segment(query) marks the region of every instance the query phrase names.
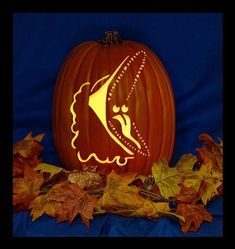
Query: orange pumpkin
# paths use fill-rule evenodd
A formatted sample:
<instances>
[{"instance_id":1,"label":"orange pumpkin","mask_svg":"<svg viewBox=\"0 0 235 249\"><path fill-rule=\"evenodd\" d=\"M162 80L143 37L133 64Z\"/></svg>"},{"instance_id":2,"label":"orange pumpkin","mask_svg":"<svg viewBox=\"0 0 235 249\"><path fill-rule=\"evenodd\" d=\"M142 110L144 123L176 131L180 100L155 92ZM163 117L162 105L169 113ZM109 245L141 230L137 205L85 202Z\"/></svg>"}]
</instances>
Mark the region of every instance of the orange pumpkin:
<instances>
[{"instance_id":1,"label":"orange pumpkin","mask_svg":"<svg viewBox=\"0 0 235 249\"><path fill-rule=\"evenodd\" d=\"M169 78L165 69L159 59L151 50L141 43L126 40L122 42L117 32L106 32L103 41L90 41L79 45L73 49L64 63L58 76L53 99L53 132L55 144L61 160L67 169L82 169L83 165L90 166L97 165L109 172L112 168L119 172L127 171L140 173L145 175L150 173L153 162L163 158L170 160L172 154L175 136L175 109L173 93Z\"/></svg>"}]
</instances>

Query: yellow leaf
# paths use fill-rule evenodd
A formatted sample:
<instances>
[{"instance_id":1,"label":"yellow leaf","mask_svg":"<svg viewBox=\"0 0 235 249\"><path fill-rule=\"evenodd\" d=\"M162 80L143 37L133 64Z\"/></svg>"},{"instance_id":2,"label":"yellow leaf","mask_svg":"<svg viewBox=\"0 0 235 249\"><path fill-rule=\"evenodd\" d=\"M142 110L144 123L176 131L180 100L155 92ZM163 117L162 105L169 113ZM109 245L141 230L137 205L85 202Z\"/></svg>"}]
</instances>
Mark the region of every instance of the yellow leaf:
<instances>
[{"instance_id":1,"label":"yellow leaf","mask_svg":"<svg viewBox=\"0 0 235 249\"><path fill-rule=\"evenodd\" d=\"M190 175L186 178L184 179L183 184L187 187L189 188L192 187L197 191L198 191L201 185L201 183L203 179L199 173L197 172L194 173L194 174L190 176Z\"/></svg>"},{"instance_id":2,"label":"yellow leaf","mask_svg":"<svg viewBox=\"0 0 235 249\"><path fill-rule=\"evenodd\" d=\"M156 185L158 186L160 191L161 195L167 198L174 196L180 192L180 189L179 184L181 180L180 179L179 174L176 168L174 167L170 168L168 165L167 161L165 159L157 162L153 164L152 169L152 174L155 180Z\"/></svg>"},{"instance_id":3,"label":"yellow leaf","mask_svg":"<svg viewBox=\"0 0 235 249\"><path fill-rule=\"evenodd\" d=\"M50 177L48 178L50 178L55 175L61 172L62 171L66 171L63 168L52 165L51 164L41 163L42 164L38 164L35 168L35 170L38 170L42 172L49 173L50 175Z\"/></svg>"},{"instance_id":4,"label":"yellow leaf","mask_svg":"<svg viewBox=\"0 0 235 249\"><path fill-rule=\"evenodd\" d=\"M131 182L135 180L136 174L137 173L130 173L118 174L114 171L112 171L107 177L107 183L103 193L103 196L101 198L101 204L103 208L110 208L114 209L125 208L129 209L133 208L137 208L141 207L142 203L143 203L142 196L139 195L139 189L135 186L128 186Z\"/></svg>"},{"instance_id":5,"label":"yellow leaf","mask_svg":"<svg viewBox=\"0 0 235 249\"><path fill-rule=\"evenodd\" d=\"M61 207L61 203L47 199L47 195L40 195L33 200L30 205L32 220L33 221L35 220L44 214L44 213L50 216L55 217L57 213L57 210Z\"/></svg>"},{"instance_id":6,"label":"yellow leaf","mask_svg":"<svg viewBox=\"0 0 235 249\"><path fill-rule=\"evenodd\" d=\"M216 195L218 195L218 193L217 189L221 186L222 183L223 182L215 178L211 177L209 178L204 179L205 183L206 181L207 188L206 186L206 191L203 193L201 198L204 205L206 205L209 200Z\"/></svg>"},{"instance_id":7,"label":"yellow leaf","mask_svg":"<svg viewBox=\"0 0 235 249\"><path fill-rule=\"evenodd\" d=\"M168 202L161 202L155 203L147 199L145 200L144 201L143 206L135 211L128 216L137 217L143 217L154 218L158 218L162 216L163 215L168 216L172 216L176 217L181 220L184 221L184 217L173 212L171 212L171 210L169 207L169 206Z\"/></svg>"},{"instance_id":8,"label":"yellow leaf","mask_svg":"<svg viewBox=\"0 0 235 249\"><path fill-rule=\"evenodd\" d=\"M183 176L184 175L192 174L194 172L193 170L193 166L198 160L196 156L190 153L186 154L185 154L182 156L181 157L177 163L176 166L177 171Z\"/></svg>"}]
</instances>

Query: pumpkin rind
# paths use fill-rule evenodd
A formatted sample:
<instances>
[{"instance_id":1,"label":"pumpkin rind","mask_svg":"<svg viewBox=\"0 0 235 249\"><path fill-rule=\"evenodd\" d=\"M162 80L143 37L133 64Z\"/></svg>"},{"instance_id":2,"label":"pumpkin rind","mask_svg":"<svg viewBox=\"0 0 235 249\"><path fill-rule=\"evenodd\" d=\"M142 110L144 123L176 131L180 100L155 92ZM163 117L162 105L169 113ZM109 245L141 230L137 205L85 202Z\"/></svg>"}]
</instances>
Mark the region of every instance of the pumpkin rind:
<instances>
[{"instance_id":1,"label":"pumpkin rind","mask_svg":"<svg viewBox=\"0 0 235 249\"><path fill-rule=\"evenodd\" d=\"M52 120L54 141L61 160L67 169L81 169L82 165L98 165L110 171L112 169L119 171L131 171L146 175L150 173L153 162L163 158L170 160L173 150L175 135L175 107L173 93L169 78L165 69L156 55L143 44L132 41L124 41L120 44L105 45L95 41L91 41L82 44L73 49L64 63L59 73L54 93L53 104L53 115ZM119 156L119 160L115 160L111 163L112 159ZM115 70L120 66L121 67L114 76ZM79 159L91 159L80 162ZM102 96L106 96L104 105L103 100ZM94 85L100 78L104 79ZM78 150L81 158L78 157ZM125 165L120 166L121 162Z\"/></svg>"}]
</instances>

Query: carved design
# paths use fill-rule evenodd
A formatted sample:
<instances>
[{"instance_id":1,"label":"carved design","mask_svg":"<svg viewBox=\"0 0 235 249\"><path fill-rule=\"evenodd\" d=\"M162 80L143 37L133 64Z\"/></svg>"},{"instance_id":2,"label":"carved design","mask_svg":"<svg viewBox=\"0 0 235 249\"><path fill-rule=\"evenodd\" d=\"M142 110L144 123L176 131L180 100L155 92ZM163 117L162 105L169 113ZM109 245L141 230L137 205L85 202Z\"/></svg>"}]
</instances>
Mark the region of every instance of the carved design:
<instances>
[{"instance_id":1,"label":"carved design","mask_svg":"<svg viewBox=\"0 0 235 249\"><path fill-rule=\"evenodd\" d=\"M93 151L87 158L83 158L78 150L77 156L79 161L83 162L87 162L93 157L97 162L102 163L112 163L116 162L120 166L126 165L129 159L133 159L135 153L139 153L143 156L150 157L150 152L146 143L140 134L134 122L132 122L130 117L128 114L129 107L128 106L128 102L135 88L142 70L143 70L146 58L146 51L138 51L133 57L128 56L124 59L111 75L107 75L98 80L91 88L88 103L89 107L93 110L97 117L100 121L110 137L118 145L130 156L125 157L123 162L121 162L121 156L118 155L111 159L110 160L108 156L105 160L101 160ZM128 68L132 63L141 53L144 55L142 61L130 90L126 99L126 104L121 106L114 105L112 109L114 114L112 119L116 120L120 123L121 129L121 134L119 134L112 122L109 120L107 120L106 111L107 101L111 100L117 84L121 84L121 81ZM82 92L83 87L87 86L91 84L90 82L85 82L73 96L73 101L70 107L70 111L72 115L72 121L71 130L74 135L71 141L72 148L76 149L75 142L79 135L79 130L75 130L74 127L76 123L76 114L74 110L74 106L76 102L76 96ZM101 80L106 80L104 84L96 91L94 92L95 87ZM132 133L132 129L133 129L138 137L134 138ZM116 77L115 81L112 80ZM108 93L108 87L110 90Z\"/></svg>"}]
</instances>

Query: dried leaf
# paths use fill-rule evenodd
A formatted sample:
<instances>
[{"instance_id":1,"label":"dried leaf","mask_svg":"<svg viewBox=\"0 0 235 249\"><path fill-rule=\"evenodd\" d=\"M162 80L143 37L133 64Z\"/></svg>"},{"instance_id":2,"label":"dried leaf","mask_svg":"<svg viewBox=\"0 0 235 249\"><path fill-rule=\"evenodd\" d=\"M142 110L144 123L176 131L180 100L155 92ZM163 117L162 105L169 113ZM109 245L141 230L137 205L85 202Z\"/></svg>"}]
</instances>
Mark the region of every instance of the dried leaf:
<instances>
[{"instance_id":1,"label":"dried leaf","mask_svg":"<svg viewBox=\"0 0 235 249\"><path fill-rule=\"evenodd\" d=\"M186 154L184 154L179 160L176 165L176 168L179 173L181 176L190 175L194 173L193 169L193 165L198 161L198 158L194 155L190 153Z\"/></svg>"},{"instance_id":2,"label":"dried leaf","mask_svg":"<svg viewBox=\"0 0 235 249\"><path fill-rule=\"evenodd\" d=\"M59 222L64 221L68 221L70 224L74 220L77 215L80 214L82 220L89 229L89 220L92 219L93 210L94 208L97 204L97 198L93 196L91 196L86 192L81 189L77 184L70 183L66 181L62 183L54 185L53 187L48 194L48 200L52 201L56 201L60 203L61 203L61 207L57 211L57 221Z\"/></svg>"},{"instance_id":3,"label":"dried leaf","mask_svg":"<svg viewBox=\"0 0 235 249\"><path fill-rule=\"evenodd\" d=\"M130 173L118 174L114 171L112 171L107 177L107 183L105 188L104 189L103 195L101 199L102 205L103 208L107 209L112 208L112 210L115 210L121 208L130 209L135 208L140 208L143 202L142 198L139 194L140 189L135 186L129 186L129 184L135 180L137 174L135 173Z\"/></svg>"},{"instance_id":4,"label":"dried leaf","mask_svg":"<svg viewBox=\"0 0 235 249\"><path fill-rule=\"evenodd\" d=\"M56 201L48 200L48 194L44 195L42 195L38 196L32 201L30 205L32 220L33 221L35 220L44 214L46 214L52 217L56 217L57 214L59 209L61 208L61 203Z\"/></svg>"},{"instance_id":5,"label":"dried leaf","mask_svg":"<svg viewBox=\"0 0 235 249\"><path fill-rule=\"evenodd\" d=\"M38 167L35 167L35 170L38 170L43 173L44 171L44 173L48 173L50 174L49 179L53 177L55 175L63 171L66 171L63 168L52 165L50 164L42 163L36 166Z\"/></svg>"},{"instance_id":6,"label":"dried leaf","mask_svg":"<svg viewBox=\"0 0 235 249\"><path fill-rule=\"evenodd\" d=\"M184 217L173 212L171 210L169 207L169 203L167 202L161 202L155 203L147 199L145 199L144 198L142 207L133 212L129 213L128 214L127 212L128 216L135 217L146 217L151 219L155 218L159 218L164 215L165 216L173 216L183 221L185 220Z\"/></svg>"},{"instance_id":7,"label":"dried leaf","mask_svg":"<svg viewBox=\"0 0 235 249\"><path fill-rule=\"evenodd\" d=\"M39 153L43 148L39 143L43 138L44 137L44 133L42 134L40 134L34 137L32 137L32 133L30 132L23 140L16 142L13 146L13 154L14 156L18 154L19 154L25 158L32 157L36 154L37 156Z\"/></svg>"},{"instance_id":8,"label":"dried leaf","mask_svg":"<svg viewBox=\"0 0 235 249\"><path fill-rule=\"evenodd\" d=\"M14 210L19 211L28 209L30 204L33 200L39 193L41 187L44 181L43 176L42 174L35 171L29 167L26 167L24 173L24 177L22 178L15 178L13 181L13 202Z\"/></svg>"},{"instance_id":9,"label":"dried leaf","mask_svg":"<svg viewBox=\"0 0 235 249\"><path fill-rule=\"evenodd\" d=\"M203 221L205 220L209 222L211 222L213 218L212 217L207 211L204 206L205 205L199 204L191 204L180 203L177 207L176 214L179 215L183 216L185 218L185 222L181 221L180 222L182 231L185 233L189 231L197 231L200 227Z\"/></svg>"},{"instance_id":10,"label":"dried leaf","mask_svg":"<svg viewBox=\"0 0 235 249\"><path fill-rule=\"evenodd\" d=\"M176 196L177 201L179 202L190 203L194 204L195 203L200 199L200 195L199 194L195 189L196 188L191 187L187 187L183 184L181 184L180 187L180 193L177 195Z\"/></svg>"},{"instance_id":11,"label":"dried leaf","mask_svg":"<svg viewBox=\"0 0 235 249\"><path fill-rule=\"evenodd\" d=\"M214 141L210 135L204 133L200 135L199 138L203 143L205 146L197 149L198 152L200 157L205 164L209 161L212 160L213 162L213 170L218 171L222 171L223 165L223 143L221 143L219 144Z\"/></svg>"},{"instance_id":12,"label":"dried leaf","mask_svg":"<svg viewBox=\"0 0 235 249\"><path fill-rule=\"evenodd\" d=\"M77 184L81 189L91 190L99 188L103 186L103 188L105 184L103 180L99 174L94 172L86 171L71 171L68 176L68 180L69 182Z\"/></svg>"},{"instance_id":13,"label":"dried leaf","mask_svg":"<svg viewBox=\"0 0 235 249\"><path fill-rule=\"evenodd\" d=\"M178 172L176 168L174 167L170 168L166 160L161 160L153 164L152 171L152 175L154 176L155 182L159 188L161 195L167 198L174 196L180 192L180 189L179 184L181 180Z\"/></svg>"},{"instance_id":14,"label":"dried leaf","mask_svg":"<svg viewBox=\"0 0 235 249\"><path fill-rule=\"evenodd\" d=\"M99 211L104 209L108 212L116 213L116 214L133 217L159 218L162 214L166 215L177 216L178 218L182 218L176 215L175 213L171 211L167 202L161 202L155 203L139 194L140 189L135 186L129 184L133 183L136 178L136 173L132 173L118 174L113 170L107 177L107 184L104 190L103 196L99 200Z\"/></svg>"},{"instance_id":15,"label":"dried leaf","mask_svg":"<svg viewBox=\"0 0 235 249\"><path fill-rule=\"evenodd\" d=\"M219 195L218 189L222 184L222 182L218 179L211 177L212 178L208 178L204 181L206 185L205 186L203 189L205 190L203 191L198 190L201 195L202 202L203 202L205 206L209 200L210 201L214 196Z\"/></svg>"}]
</instances>

